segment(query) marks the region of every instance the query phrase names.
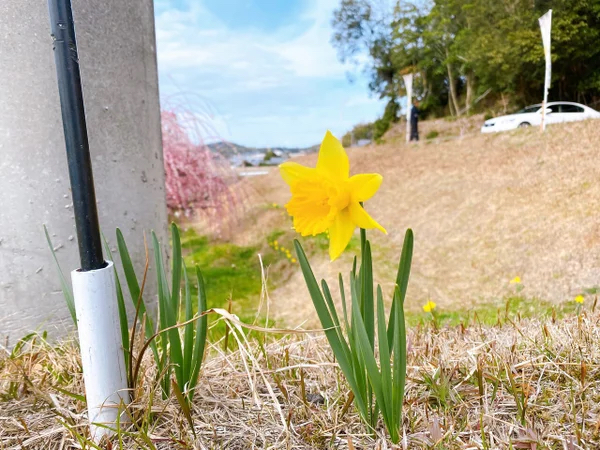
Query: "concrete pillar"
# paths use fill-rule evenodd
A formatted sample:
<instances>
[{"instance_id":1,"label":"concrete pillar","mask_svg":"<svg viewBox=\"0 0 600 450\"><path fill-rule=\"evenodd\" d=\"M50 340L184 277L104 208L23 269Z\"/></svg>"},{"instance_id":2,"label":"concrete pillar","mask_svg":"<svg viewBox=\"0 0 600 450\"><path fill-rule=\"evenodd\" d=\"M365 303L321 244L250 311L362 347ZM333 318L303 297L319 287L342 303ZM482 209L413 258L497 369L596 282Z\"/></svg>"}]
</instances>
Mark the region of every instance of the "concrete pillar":
<instances>
[{"instance_id":1,"label":"concrete pillar","mask_svg":"<svg viewBox=\"0 0 600 450\"><path fill-rule=\"evenodd\" d=\"M53 338L64 334L72 325L61 293L59 279L43 234L43 224L47 224L67 281L71 270L79 266L54 61L46 1L40 0L0 1L0 337L2 345L8 335L11 344L31 330L47 330ZM115 227L121 227L141 277L144 261L143 232L155 229L163 242L168 242L161 139L153 7L153 0L73 0L73 4L89 135L101 227L111 244L115 247ZM152 282L148 287L148 297L154 298Z\"/></svg>"}]
</instances>

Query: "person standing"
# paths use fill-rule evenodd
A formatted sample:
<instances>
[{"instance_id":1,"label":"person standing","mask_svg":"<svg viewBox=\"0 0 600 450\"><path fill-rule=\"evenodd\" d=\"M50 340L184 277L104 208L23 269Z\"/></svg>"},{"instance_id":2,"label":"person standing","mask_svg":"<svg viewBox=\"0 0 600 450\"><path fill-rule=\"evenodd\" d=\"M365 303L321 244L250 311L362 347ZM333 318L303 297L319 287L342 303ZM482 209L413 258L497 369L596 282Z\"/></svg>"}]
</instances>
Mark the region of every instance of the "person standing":
<instances>
[{"instance_id":1,"label":"person standing","mask_svg":"<svg viewBox=\"0 0 600 450\"><path fill-rule=\"evenodd\" d=\"M418 124L420 110L418 109L419 103L417 99L413 99L413 103L410 114L410 141L419 141Z\"/></svg>"}]
</instances>

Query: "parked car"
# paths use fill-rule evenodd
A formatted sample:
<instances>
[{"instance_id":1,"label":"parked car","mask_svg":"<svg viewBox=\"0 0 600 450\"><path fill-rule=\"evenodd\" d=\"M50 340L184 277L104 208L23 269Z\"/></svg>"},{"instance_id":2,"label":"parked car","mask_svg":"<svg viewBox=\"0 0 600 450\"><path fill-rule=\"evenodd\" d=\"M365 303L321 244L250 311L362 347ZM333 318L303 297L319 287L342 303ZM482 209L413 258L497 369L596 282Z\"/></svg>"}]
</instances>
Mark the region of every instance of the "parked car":
<instances>
[{"instance_id":1,"label":"parked car","mask_svg":"<svg viewBox=\"0 0 600 450\"><path fill-rule=\"evenodd\" d=\"M542 112L542 104L537 104L525 108L513 114L502 116L487 120L485 122L481 129L481 133L487 133L505 131L522 127L537 126L541 126ZM600 118L600 112L586 106L572 102L548 102L546 110L546 124L550 124L583 120L595 118Z\"/></svg>"}]
</instances>

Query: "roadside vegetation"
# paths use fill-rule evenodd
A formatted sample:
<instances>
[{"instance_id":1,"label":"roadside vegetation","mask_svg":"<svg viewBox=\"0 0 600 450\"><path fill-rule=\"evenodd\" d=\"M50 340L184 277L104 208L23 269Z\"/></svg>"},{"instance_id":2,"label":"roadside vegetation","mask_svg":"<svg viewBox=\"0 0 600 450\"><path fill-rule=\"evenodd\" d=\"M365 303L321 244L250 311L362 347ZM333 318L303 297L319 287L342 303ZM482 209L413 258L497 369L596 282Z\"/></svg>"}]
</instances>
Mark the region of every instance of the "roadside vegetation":
<instances>
[{"instance_id":1,"label":"roadside vegetation","mask_svg":"<svg viewBox=\"0 0 600 450\"><path fill-rule=\"evenodd\" d=\"M58 341L43 331L26 336L12 348L0 347L0 449L66 449L73 448L340 449L584 449L600 447L599 330L597 271L596 159L597 130L592 122L550 127L543 139L533 130L521 130L497 136L460 136L459 131L472 125L460 119L423 124L441 133L431 144L405 145L392 128L385 137L387 144L350 151L350 159L364 170L380 167L384 177L380 199L367 206L389 229L386 241L373 234L372 249L376 281L387 279L394 270L401 243L397 230L410 223L415 229L415 256L407 298L407 377L398 447L392 447L382 421L368 429L352 404L350 389L315 317L292 243L295 236L283 206L288 193L282 190L277 171L239 183L248 198L240 220L233 222L228 240L219 231L203 235L190 219L182 220L181 250L188 272L190 297L197 298L196 263L203 275L207 309L207 341L195 390L186 392L179 381L164 395L172 365L164 365L162 343L157 346L158 364L153 350L140 352L149 335L143 327L137 327L131 355L140 355L129 424L111 442L99 447L88 439L83 380L78 345L72 338ZM358 235L353 237L343 261L330 263L327 256L328 240L326 234L300 240L317 275L330 282L362 247ZM195 306L179 313L182 319L197 311ZM386 296L394 286L382 284ZM169 333L169 343L175 341L178 333ZM410 193L410 205L401 201ZM310 166L314 154L304 158Z\"/></svg>"}]
</instances>

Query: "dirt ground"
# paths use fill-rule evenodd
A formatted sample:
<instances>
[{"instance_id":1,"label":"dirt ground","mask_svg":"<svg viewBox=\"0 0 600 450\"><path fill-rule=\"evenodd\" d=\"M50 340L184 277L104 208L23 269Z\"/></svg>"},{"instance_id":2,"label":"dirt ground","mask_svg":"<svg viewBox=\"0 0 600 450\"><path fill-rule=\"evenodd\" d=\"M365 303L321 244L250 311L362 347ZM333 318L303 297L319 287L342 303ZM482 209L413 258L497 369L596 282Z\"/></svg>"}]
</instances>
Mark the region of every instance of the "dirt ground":
<instances>
[{"instance_id":1,"label":"dirt ground","mask_svg":"<svg viewBox=\"0 0 600 450\"><path fill-rule=\"evenodd\" d=\"M582 123L555 125L542 134L537 128L491 135L480 135L472 123L453 125L466 133L408 145L399 132L392 131L383 145L349 149L352 173L379 172L385 177L380 192L364 206L388 231L388 236L371 231L375 251L376 279L390 293L405 230L411 226L415 234L413 269L407 297L407 309L417 309L429 298L441 308L466 307L482 302L500 301L516 289L508 282L518 275L524 285L520 295L556 302L568 301L584 290L600 285L600 159L598 153L600 138L600 120ZM273 228L290 226L283 211L263 207L273 203L286 204L289 194L275 167L268 175L245 180L251 203L258 206L249 209L236 240L248 243L257 239ZM297 270L286 284L270 293L272 313L290 325L316 325L315 316L301 274ZM313 268L317 276L325 278L335 286L338 272L348 273L351 255L347 254L337 262L329 263L325 255L313 257ZM302 164L315 165L316 154L299 159ZM442 128L443 120L437 124L424 124L424 129Z\"/></svg>"}]
</instances>

